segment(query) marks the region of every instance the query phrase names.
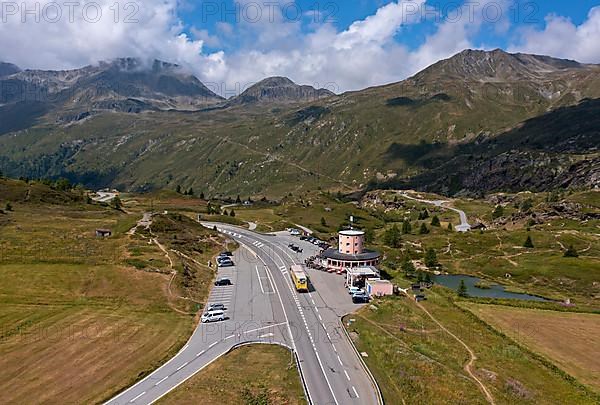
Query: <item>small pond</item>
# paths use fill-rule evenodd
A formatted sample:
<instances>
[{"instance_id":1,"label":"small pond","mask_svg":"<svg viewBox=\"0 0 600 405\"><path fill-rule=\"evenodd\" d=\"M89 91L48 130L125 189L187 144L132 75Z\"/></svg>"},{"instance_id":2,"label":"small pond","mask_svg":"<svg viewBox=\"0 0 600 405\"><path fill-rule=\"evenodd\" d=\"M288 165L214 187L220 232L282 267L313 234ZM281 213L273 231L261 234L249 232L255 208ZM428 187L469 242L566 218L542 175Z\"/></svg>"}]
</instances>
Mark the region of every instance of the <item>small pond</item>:
<instances>
[{"instance_id":1,"label":"small pond","mask_svg":"<svg viewBox=\"0 0 600 405\"><path fill-rule=\"evenodd\" d=\"M456 291L460 284L461 280L464 280L468 294L473 297L509 299L516 299L532 301L551 301L542 297L527 294L510 292L505 291L505 287L497 284L490 284L490 288L486 288L484 289L475 287L476 284L482 280L476 277L461 275L438 275L431 278L438 284Z\"/></svg>"}]
</instances>

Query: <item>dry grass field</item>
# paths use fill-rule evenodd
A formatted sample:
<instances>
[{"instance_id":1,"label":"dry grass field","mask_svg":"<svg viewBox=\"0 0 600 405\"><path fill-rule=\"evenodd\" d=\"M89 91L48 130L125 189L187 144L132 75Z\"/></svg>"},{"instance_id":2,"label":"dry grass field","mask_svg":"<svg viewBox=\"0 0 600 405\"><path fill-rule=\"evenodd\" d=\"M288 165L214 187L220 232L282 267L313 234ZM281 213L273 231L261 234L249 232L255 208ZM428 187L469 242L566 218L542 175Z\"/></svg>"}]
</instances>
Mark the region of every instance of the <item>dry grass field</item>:
<instances>
[{"instance_id":1,"label":"dry grass field","mask_svg":"<svg viewBox=\"0 0 600 405\"><path fill-rule=\"evenodd\" d=\"M214 404L243 405L249 404L294 405L305 404L304 395L297 370L288 350L277 346L258 345L240 347L216 361L169 394L160 401L160 405Z\"/></svg>"},{"instance_id":2,"label":"dry grass field","mask_svg":"<svg viewBox=\"0 0 600 405\"><path fill-rule=\"evenodd\" d=\"M508 336L532 350L543 355L554 362L558 366L595 390L600 392L600 315L584 313L556 312L551 311L478 304L467 304L468 308L479 317Z\"/></svg>"},{"instance_id":3,"label":"dry grass field","mask_svg":"<svg viewBox=\"0 0 600 405\"><path fill-rule=\"evenodd\" d=\"M141 212L128 214L105 207L82 204L35 204L14 202L12 211L0 214L0 387L2 403L21 404L45 403L49 404L98 403L131 384L175 353L185 342L193 330L195 313L189 304L170 293L171 271L164 253L156 246L126 233L141 216ZM104 239L95 237L96 228L111 228L114 236ZM214 253L205 245L199 259ZM132 259L147 265L143 268L129 264ZM197 277L207 290L205 278Z\"/></svg>"},{"instance_id":4,"label":"dry grass field","mask_svg":"<svg viewBox=\"0 0 600 405\"><path fill-rule=\"evenodd\" d=\"M365 360L380 385L386 403L395 404L409 403L428 404L489 404L475 377L488 390L496 404L548 404L597 404L600 397L592 391L585 389L556 368L515 344L513 340L495 332L474 315L456 305L453 294L441 288L435 287L427 292L427 300L419 305L407 297L391 297L372 301L372 305L344 318L347 328L359 351L369 354ZM429 317L423 308L438 320L439 325ZM471 357L468 349L456 339L462 340L476 358Z\"/></svg>"}]
</instances>

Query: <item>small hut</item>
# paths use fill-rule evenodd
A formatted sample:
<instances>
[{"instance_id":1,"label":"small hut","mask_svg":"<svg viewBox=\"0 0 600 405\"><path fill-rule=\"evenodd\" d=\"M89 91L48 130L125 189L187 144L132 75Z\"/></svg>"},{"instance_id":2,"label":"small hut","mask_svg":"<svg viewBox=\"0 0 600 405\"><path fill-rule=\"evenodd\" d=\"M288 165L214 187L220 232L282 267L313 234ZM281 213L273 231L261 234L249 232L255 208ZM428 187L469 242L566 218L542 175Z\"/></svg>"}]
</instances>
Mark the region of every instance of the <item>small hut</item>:
<instances>
[{"instance_id":1,"label":"small hut","mask_svg":"<svg viewBox=\"0 0 600 405\"><path fill-rule=\"evenodd\" d=\"M101 238L107 238L111 236L112 236L112 231L108 229L96 229L96 237Z\"/></svg>"}]
</instances>

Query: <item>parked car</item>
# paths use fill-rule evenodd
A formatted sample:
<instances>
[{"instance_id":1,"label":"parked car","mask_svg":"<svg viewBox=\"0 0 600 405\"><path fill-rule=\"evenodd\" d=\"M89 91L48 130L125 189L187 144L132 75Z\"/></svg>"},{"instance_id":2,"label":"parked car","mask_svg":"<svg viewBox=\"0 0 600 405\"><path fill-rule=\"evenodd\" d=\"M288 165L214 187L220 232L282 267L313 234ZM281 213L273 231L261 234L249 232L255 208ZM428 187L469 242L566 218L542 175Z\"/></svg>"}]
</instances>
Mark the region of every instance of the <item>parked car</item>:
<instances>
[{"instance_id":1,"label":"parked car","mask_svg":"<svg viewBox=\"0 0 600 405\"><path fill-rule=\"evenodd\" d=\"M297 229L290 229L290 234L293 236L297 236L301 235L301 232Z\"/></svg>"},{"instance_id":2,"label":"parked car","mask_svg":"<svg viewBox=\"0 0 600 405\"><path fill-rule=\"evenodd\" d=\"M224 251L219 254L220 257L229 257L233 256L232 252L228 251Z\"/></svg>"},{"instance_id":3,"label":"parked car","mask_svg":"<svg viewBox=\"0 0 600 405\"><path fill-rule=\"evenodd\" d=\"M222 311L226 310L226 308L224 304L218 303L212 303L207 306L207 312L214 311Z\"/></svg>"},{"instance_id":4,"label":"parked car","mask_svg":"<svg viewBox=\"0 0 600 405\"><path fill-rule=\"evenodd\" d=\"M301 253L303 252L303 249L296 245L292 243L291 242L288 246L290 249L296 252Z\"/></svg>"},{"instance_id":5,"label":"parked car","mask_svg":"<svg viewBox=\"0 0 600 405\"><path fill-rule=\"evenodd\" d=\"M233 267L235 264L230 260L221 260L223 261L219 261L218 264L219 267Z\"/></svg>"},{"instance_id":6,"label":"parked car","mask_svg":"<svg viewBox=\"0 0 600 405\"><path fill-rule=\"evenodd\" d=\"M219 264L227 262L229 262L233 263L232 259L230 257L226 256L219 256L218 258L217 256L217 261Z\"/></svg>"},{"instance_id":7,"label":"parked car","mask_svg":"<svg viewBox=\"0 0 600 405\"><path fill-rule=\"evenodd\" d=\"M210 311L203 314L201 318L201 322L204 323L223 321L225 320L225 315L224 311L220 310L216 310L218 311Z\"/></svg>"},{"instance_id":8,"label":"parked car","mask_svg":"<svg viewBox=\"0 0 600 405\"><path fill-rule=\"evenodd\" d=\"M359 293L364 293L364 292L361 288L354 286L350 286L348 290L349 290L349 294L352 295Z\"/></svg>"},{"instance_id":9,"label":"parked car","mask_svg":"<svg viewBox=\"0 0 600 405\"><path fill-rule=\"evenodd\" d=\"M364 292L359 292L361 293L356 293L352 295L352 299L353 303L357 304L362 303L368 303L369 301L369 296Z\"/></svg>"},{"instance_id":10,"label":"parked car","mask_svg":"<svg viewBox=\"0 0 600 405\"><path fill-rule=\"evenodd\" d=\"M221 278L214 282L215 287L216 286L228 286L232 285L232 283L230 279L226 278Z\"/></svg>"}]
</instances>

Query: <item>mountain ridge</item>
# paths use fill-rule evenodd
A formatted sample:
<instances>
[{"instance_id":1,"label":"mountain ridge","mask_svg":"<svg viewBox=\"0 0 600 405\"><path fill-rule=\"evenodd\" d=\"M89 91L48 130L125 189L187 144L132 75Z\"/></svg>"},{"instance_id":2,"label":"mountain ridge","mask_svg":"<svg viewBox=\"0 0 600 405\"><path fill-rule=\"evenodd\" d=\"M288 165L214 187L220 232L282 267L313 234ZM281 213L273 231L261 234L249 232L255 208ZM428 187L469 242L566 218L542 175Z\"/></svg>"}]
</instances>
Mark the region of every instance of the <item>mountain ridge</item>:
<instances>
[{"instance_id":1,"label":"mountain ridge","mask_svg":"<svg viewBox=\"0 0 600 405\"><path fill-rule=\"evenodd\" d=\"M600 111L600 104L593 102L549 116L553 123L552 131L560 131L561 140L545 147L544 120L528 121L563 108L576 107L586 100L600 99L600 66L534 55L510 54L499 51L466 51L436 63L404 81L302 102L255 102L232 104L229 99L192 112L152 110L150 114L131 114L124 110L110 109L62 121L40 110L26 130L10 129L16 136L0 137L0 169L14 177L64 176L91 186L112 186L141 191L169 186L175 182L213 194L268 193L274 197L294 190L320 187L356 190L372 185L384 187L391 181L395 184L410 184L412 188L451 193L477 193L484 182L459 168L470 167L484 174L483 166L474 166L472 162L494 162L511 176L494 176L493 188L521 190L546 184L553 188L556 184L549 176L565 179L573 185L588 185L593 176L598 151L590 149L588 140L596 135L588 125L560 125L560 120L574 121ZM292 82L279 76L263 82L257 89L286 89ZM539 180L511 181L524 167L538 167ZM543 149L525 150L519 138L526 136L531 143L540 143ZM569 180L568 172L574 164L581 182ZM443 177L450 170L456 170L457 176ZM439 172L438 167L446 167L446 172Z\"/></svg>"},{"instance_id":2,"label":"mountain ridge","mask_svg":"<svg viewBox=\"0 0 600 405\"><path fill-rule=\"evenodd\" d=\"M119 58L111 61L106 61L76 69L64 70L21 70L10 75L2 77L3 93L3 102L45 102L66 109L73 107L101 108L102 103L108 101L123 101L134 99L148 106L149 109L169 109L173 108L190 109L220 102L225 100L210 90L194 76L188 73L178 65L155 60L149 65L136 58Z\"/></svg>"},{"instance_id":3,"label":"mountain ridge","mask_svg":"<svg viewBox=\"0 0 600 405\"><path fill-rule=\"evenodd\" d=\"M446 80L459 78L472 80L507 81L534 79L542 79L549 73L563 72L569 69L585 69L587 65L571 60L555 58L547 56L519 53L509 53L500 49L489 51L467 49L449 58L438 61L407 80L417 80L432 74L439 76L444 76Z\"/></svg>"},{"instance_id":4,"label":"mountain ridge","mask_svg":"<svg viewBox=\"0 0 600 405\"><path fill-rule=\"evenodd\" d=\"M335 96L335 93L323 88L317 89L309 85L298 85L289 78L280 76L272 76L264 79L254 84L248 88L239 95L228 100L229 104L234 105L245 104L292 103L311 102L323 98Z\"/></svg>"},{"instance_id":5,"label":"mountain ridge","mask_svg":"<svg viewBox=\"0 0 600 405\"><path fill-rule=\"evenodd\" d=\"M21 71L21 69L17 66L11 63L4 62L0 62L0 77L8 76L17 73Z\"/></svg>"}]
</instances>

